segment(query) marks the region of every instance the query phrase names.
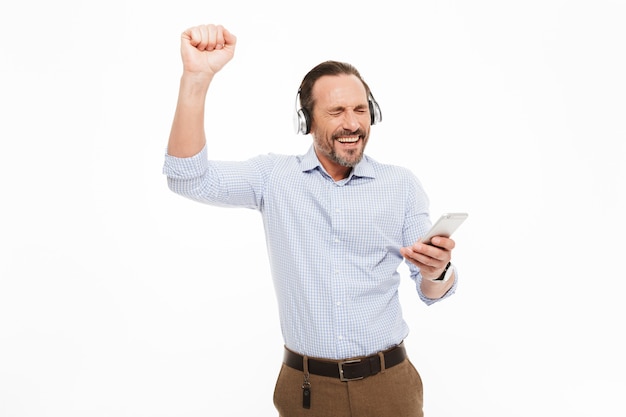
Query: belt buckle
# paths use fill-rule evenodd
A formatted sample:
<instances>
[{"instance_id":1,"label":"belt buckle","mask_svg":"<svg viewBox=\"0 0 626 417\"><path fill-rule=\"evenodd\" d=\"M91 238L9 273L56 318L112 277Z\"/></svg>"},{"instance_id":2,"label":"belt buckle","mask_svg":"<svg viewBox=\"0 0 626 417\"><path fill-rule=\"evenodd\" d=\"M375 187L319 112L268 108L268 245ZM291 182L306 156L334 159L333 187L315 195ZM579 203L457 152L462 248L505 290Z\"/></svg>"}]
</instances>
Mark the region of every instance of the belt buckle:
<instances>
[{"instance_id":1,"label":"belt buckle","mask_svg":"<svg viewBox=\"0 0 626 417\"><path fill-rule=\"evenodd\" d=\"M344 377L344 373L343 366L347 364L356 363L362 362L361 361L361 359L354 359L352 360L348 360L340 362L338 362L339 374L340 381L344 382L358 380L365 378L363 376L354 378L348 378Z\"/></svg>"}]
</instances>

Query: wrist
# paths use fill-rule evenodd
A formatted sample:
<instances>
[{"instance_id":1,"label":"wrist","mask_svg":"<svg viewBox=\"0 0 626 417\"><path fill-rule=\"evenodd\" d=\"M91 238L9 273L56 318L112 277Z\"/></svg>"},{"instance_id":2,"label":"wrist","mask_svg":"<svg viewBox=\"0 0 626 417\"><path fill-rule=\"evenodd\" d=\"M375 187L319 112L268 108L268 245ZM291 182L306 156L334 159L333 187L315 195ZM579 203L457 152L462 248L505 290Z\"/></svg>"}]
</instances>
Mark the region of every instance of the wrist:
<instances>
[{"instance_id":1,"label":"wrist","mask_svg":"<svg viewBox=\"0 0 626 417\"><path fill-rule=\"evenodd\" d=\"M448 262L448 263L440 275L437 278L429 279L433 282L438 282L440 283L447 282L453 274L454 268L451 262Z\"/></svg>"},{"instance_id":2,"label":"wrist","mask_svg":"<svg viewBox=\"0 0 626 417\"><path fill-rule=\"evenodd\" d=\"M201 95L205 95L213 78L214 74L208 73L196 72L184 71L181 77L180 82L180 90L191 94L196 93Z\"/></svg>"}]
</instances>

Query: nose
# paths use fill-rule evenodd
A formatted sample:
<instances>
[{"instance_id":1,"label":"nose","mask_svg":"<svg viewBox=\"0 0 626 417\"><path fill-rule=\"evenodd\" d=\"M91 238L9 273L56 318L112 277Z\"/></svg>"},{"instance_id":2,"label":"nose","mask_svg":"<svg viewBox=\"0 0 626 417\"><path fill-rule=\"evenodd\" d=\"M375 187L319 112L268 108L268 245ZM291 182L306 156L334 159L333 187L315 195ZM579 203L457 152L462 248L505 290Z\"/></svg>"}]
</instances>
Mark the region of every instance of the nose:
<instances>
[{"instance_id":1,"label":"nose","mask_svg":"<svg viewBox=\"0 0 626 417\"><path fill-rule=\"evenodd\" d=\"M343 128L350 131L354 131L358 129L359 127L359 118L355 111L349 110L345 111L343 121Z\"/></svg>"}]
</instances>

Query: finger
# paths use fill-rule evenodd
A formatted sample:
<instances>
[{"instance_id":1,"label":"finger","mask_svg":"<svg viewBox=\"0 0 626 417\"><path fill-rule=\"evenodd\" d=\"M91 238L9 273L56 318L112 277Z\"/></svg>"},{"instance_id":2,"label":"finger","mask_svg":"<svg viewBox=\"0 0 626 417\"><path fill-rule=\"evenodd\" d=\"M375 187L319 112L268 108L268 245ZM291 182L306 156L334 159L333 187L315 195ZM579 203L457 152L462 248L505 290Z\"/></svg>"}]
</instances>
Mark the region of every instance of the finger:
<instances>
[{"instance_id":1,"label":"finger","mask_svg":"<svg viewBox=\"0 0 626 417\"><path fill-rule=\"evenodd\" d=\"M432 245L443 249L450 250L454 249L455 245L455 241L449 238L448 238L441 236L436 236L431 239L431 241Z\"/></svg>"},{"instance_id":2,"label":"finger","mask_svg":"<svg viewBox=\"0 0 626 417\"><path fill-rule=\"evenodd\" d=\"M416 253L414 253L411 257L410 255L410 260L415 261L413 262L419 265L417 266L424 267L435 268L442 263L442 261L436 258L430 257L422 254Z\"/></svg>"},{"instance_id":3,"label":"finger","mask_svg":"<svg viewBox=\"0 0 626 417\"><path fill-rule=\"evenodd\" d=\"M439 260L443 260L450 256L451 249L445 248L444 246L454 246L452 243L452 245L448 242L443 243L442 246L437 245L433 244L425 244L420 242L416 242L411 248L414 252L419 253L428 257L433 258Z\"/></svg>"},{"instance_id":4,"label":"finger","mask_svg":"<svg viewBox=\"0 0 626 417\"><path fill-rule=\"evenodd\" d=\"M189 28L183 32L182 37L188 40L190 45L197 47L198 45L201 41L202 37L200 29L200 27L196 26L197 27L193 27Z\"/></svg>"},{"instance_id":5,"label":"finger","mask_svg":"<svg viewBox=\"0 0 626 417\"><path fill-rule=\"evenodd\" d=\"M230 46L234 47L236 44L237 40L236 36L224 28L223 31L224 46Z\"/></svg>"},{"instance_id":6,"label":"finger","mask_svg":"<svg viewBox=\"0 0 626 417\"><path fill-rule=\"evenodd\" d=\"M215 36L215 43L213 46L214 49L223 49L225 44L224 33L225 29L222 25L218 25L214 28L216 29Z\"/></svg>"},{"instance_id":7,"label":"finger","mask_svg":"<svg viewBox=\"0 0 626 417\"><path fill-rule=\"evenodd\" d=\"M417 252L412 248L414 247L406 247L408 248L403 248L401 249L401 253L405 259L406 259L419 266L421 265L419 264L425 264L425 261L428 261L429 257Z\"/></svg>"},{"instance_id":8,"label":"finger","mask_svg":"<svg viewBox=\"0 0 626 417\"><path fill-rule=\"evenodd\" d=\"M427 257L438 258L442 255L439 254L445 249L429 244L425 244L420 242L416 242L411 248L415 253L427 256Z\"/></svg>"},{"instance_id":9,"label":"finger","mask_svg":"<svg viewBox=\"0 0 626 417\"><path fill-rule=\"evenodd\" d=\"M209 50L210 41L212 32L214 32L214 28L213 25L203 25L199 27L199 31L201 36L200 42L198 43L197 48L201 51Z\"/></svg>"},{"instance_id":10,"label":"finger","mask_svg":"<svg viewBox=\"0 0 626 417\"><path fill-rule=\"evenodd\" d=\"M215 43L215 49L222 49L228 46L233 48L236 43L236 37L225 28L221 25L217 25L216 28L217 29Z\"/></svg>"},{"instance_id":11,"label":"finger","mask_svg":"<svg viewBox=\"0 0 626 417\"><path fill-rule=\"evenodd\" d=\"M424 266L432 268L440 268L446 264L451 259L451 251L446 250L429 245L417 242L417 243L410 247L402 248L401 252L404 257L418 266Z\"/></svg>"},{"instance_id":12,"label":"finger","mask_svg":"<svg viewBox=\"0 0 626 417\"><path fill-rule=\"evenodd\" d=\"M432 258L429 258L418 254L412 253L407 253L404 257L406 261L407 261L418 267L423 273L430 273L437 269L437 265L431 265L433 262Z\"/></svg>"}]
</instances>

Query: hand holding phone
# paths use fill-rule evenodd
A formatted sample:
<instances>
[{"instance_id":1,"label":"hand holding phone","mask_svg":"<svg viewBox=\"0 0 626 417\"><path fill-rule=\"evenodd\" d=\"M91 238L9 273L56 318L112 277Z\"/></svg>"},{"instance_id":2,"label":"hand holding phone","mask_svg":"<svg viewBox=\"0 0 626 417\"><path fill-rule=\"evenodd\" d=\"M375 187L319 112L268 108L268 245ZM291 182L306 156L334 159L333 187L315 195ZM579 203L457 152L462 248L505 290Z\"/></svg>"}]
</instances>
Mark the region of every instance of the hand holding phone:
<instances>
[{"instance_id":1,"label":"hand holding phone","mask_svg":"<svg viewBox=\"0 0 626 417\"><path fill-rule=\"evenodd\" d=\"M468 213L458 212L456 213L446 213L441 215L440 217L426 234L422 237L421 241L422 243L431 244L431 239L436 236L441 236L449 238L458 227L465 221L468 216Z\"/></svg>"}]
</instances>

